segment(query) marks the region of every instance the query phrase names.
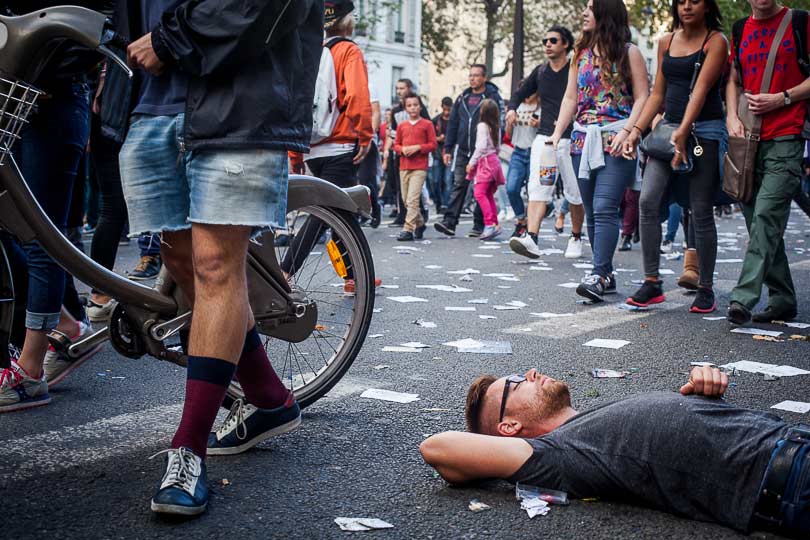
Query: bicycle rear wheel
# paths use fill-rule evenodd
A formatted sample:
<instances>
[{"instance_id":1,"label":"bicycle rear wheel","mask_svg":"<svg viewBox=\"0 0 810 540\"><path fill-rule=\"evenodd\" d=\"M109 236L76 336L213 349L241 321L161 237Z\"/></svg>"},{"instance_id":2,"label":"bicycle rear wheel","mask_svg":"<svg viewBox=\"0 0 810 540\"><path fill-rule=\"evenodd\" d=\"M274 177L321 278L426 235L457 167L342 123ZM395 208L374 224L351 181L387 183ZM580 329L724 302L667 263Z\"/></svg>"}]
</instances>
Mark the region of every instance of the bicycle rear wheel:
<instances>
[{"instance_id":1,"label":"bicycle rear wheel","mask_svg":"<svg viewBox=\"0 0 810 540\"><path fill-rule=\"evenodd\" d=\"M266 336L262 336L266 351L278 375L295 394L300 405L305 408L327 393L347 371L362 347L372 318L374 302L374 269L370 248L355 216L347 212L330 207L310 206L294 210L288 216L288 228L276 233L276 256L283 269L290 274L289 282L294 290L316 302L318 313L314 330L308 338L297 344ZM353 284L354 294L345 293L343 289L351 289Z\"/></svg>"}]
</instances>

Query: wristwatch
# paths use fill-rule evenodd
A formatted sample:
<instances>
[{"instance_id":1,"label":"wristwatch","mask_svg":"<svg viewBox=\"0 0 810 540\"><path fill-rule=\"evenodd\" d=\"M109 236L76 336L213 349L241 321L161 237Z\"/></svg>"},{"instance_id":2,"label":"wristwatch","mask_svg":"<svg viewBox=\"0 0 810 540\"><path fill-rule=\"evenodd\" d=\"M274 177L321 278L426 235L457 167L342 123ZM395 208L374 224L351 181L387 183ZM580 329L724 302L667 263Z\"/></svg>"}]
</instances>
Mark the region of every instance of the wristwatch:
<instances>
[{"instance_id":1,"label":"wristwatch","mask_svg":"<svg viewBox=\"0 0 810 540\"><path fill-rule=\"evenodd\" d=\"M784 92L783 90L784 98L784 105L787 106L791 104L791 98L787 90L785 90Z\"/></svg>"}]
</instances>

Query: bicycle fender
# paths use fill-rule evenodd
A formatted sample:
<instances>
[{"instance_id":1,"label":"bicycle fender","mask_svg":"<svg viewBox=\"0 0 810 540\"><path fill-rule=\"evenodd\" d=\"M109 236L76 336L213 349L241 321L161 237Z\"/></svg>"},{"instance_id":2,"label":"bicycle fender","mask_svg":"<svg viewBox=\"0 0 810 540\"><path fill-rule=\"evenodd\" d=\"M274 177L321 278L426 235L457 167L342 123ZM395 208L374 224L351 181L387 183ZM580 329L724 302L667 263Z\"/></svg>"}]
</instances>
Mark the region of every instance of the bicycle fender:
<instances>
[{"instance_id":1,"label":"bicycle fender","mask_svg":"<svg viewBox=\"0 0 810 540\"><path fill-rule=\"evenodd\" d=\"M314 205L342 209L354 214L369 216L371 208L370 192L367 187L359 185L344 189L324 180L315 177L303 175L290 175L288 190L288 211Z\"/></svg>"}]
</instances>

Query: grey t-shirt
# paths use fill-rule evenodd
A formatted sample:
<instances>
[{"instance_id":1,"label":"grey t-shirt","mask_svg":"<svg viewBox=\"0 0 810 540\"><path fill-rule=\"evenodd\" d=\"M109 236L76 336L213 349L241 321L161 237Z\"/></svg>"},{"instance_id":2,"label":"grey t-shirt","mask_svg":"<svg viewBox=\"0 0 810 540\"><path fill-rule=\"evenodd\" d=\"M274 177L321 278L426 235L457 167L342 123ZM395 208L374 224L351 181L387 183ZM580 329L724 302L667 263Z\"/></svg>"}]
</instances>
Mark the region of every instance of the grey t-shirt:
<instances>
[{"instance_id":1,"label":"grey t-shirt","mask_svg":"<svg viewBox=\"0 0 810 540\"><path fill-rule=\"evenodd\" d=\"M787 424L774 414L736 407L720 400L668 392L657 392L636 396L604 405L579 414L550 433L535 439L526 439L533 446L534 453L509 480L564 491L574 498L594 497L632 502L683 515L693 519L718 522L739 530L747 530L758 496L758 491L773 449L787 428Z\"/></svg>"}]
</instances>

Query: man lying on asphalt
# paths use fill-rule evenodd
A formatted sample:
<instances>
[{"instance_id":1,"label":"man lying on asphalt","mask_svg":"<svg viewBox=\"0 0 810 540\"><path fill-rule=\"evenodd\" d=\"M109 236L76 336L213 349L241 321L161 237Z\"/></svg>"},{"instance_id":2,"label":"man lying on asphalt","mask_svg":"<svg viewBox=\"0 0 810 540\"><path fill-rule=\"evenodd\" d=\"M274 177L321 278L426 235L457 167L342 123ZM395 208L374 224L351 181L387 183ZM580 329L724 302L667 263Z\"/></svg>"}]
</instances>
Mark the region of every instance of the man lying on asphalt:
<instances>
[{"instance_id":1,"label":"man lying on asphalt","mask_svg":"<svg viewBox=\"0 0 810 540\"><path fill-rule=\"evenodd\" d=\"M791 427L774 414L736 407L720 399L729 384L727 375L712 367L693 368L688 381L678 392L655 392L634 396L579 413L571 407L568 385L532 370L524 374L497 378L488 374L477 378L467 393L466 416L469 433L447 432L435 435L424 441L419 449L426 460L451 484L461 484L478 479L498 478L565 491L573 498L594 497L638 503L698 520L715 521L739 530L769 529L807 539L810 532L810 426Z\"/></svg>"}]
</instances>

